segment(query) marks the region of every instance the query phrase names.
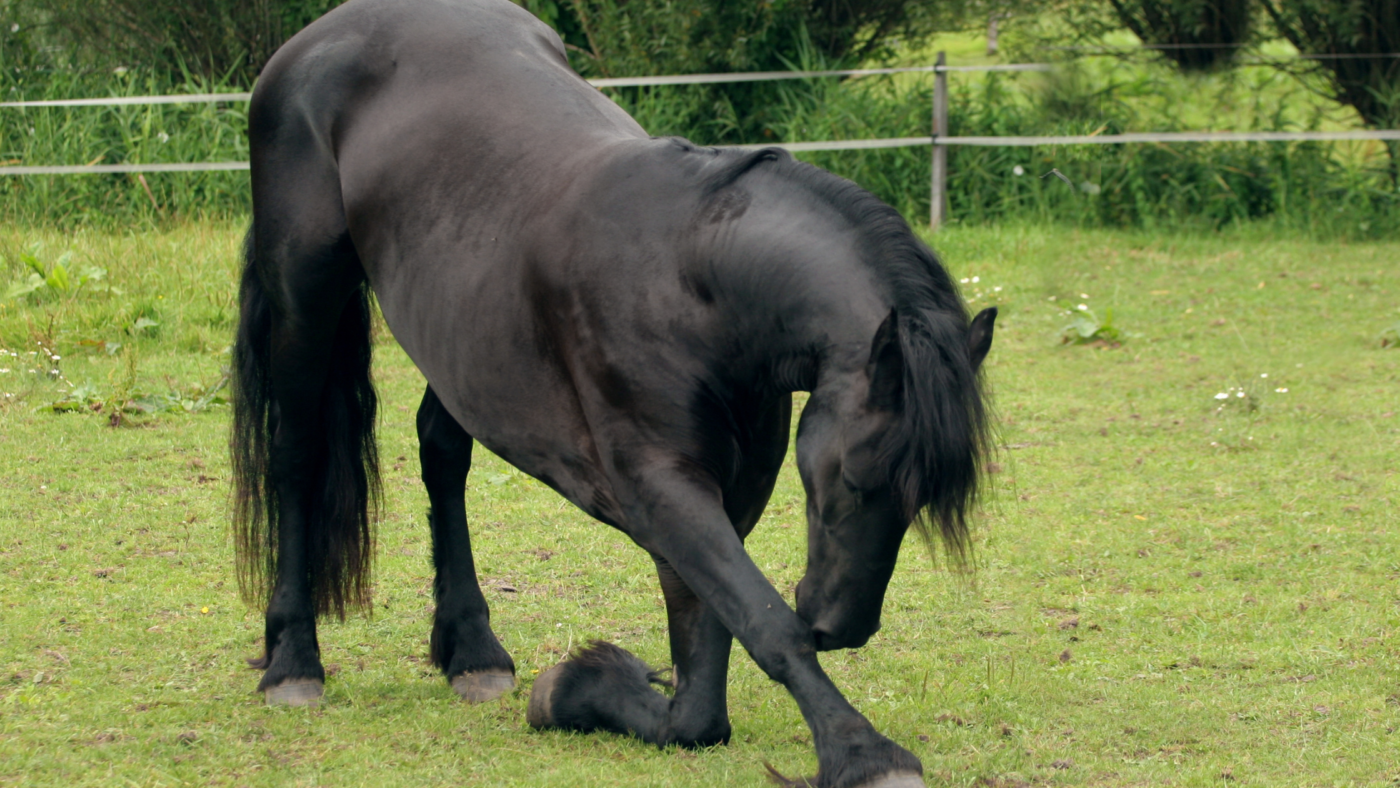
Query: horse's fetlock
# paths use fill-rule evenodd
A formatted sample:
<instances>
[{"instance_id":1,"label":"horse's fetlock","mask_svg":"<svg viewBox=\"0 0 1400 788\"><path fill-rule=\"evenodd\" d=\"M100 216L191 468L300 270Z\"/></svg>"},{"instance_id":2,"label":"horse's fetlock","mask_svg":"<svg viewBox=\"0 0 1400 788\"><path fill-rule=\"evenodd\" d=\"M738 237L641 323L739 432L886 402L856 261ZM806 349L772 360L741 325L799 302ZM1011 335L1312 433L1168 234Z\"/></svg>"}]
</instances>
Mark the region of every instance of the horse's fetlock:
<instances>
[{"instance_id":1,"label":"horse's fetlock","mask_svg":"<svg viewBox=\"0 0 1400 788\"><path fill-rule=\"evenodd\" d=\"M665 729L659 737L658 746L674 745L687 749L697 749L720 745L728 744L732 734L732 729L727 719L719 722L711 721L700 727L675 726Z\"/></svg>"},{"instance_id":2,"label":"horse's fetlock","mask_svg":"<svg viewBox=\"0 0 1400 788\"><path fill-rule=\"evenodd\" d=\"M277 612L269 610L266 621L264 657L250 664L265 671L257 690L264 691L294 679L308 679L324 682L325 674L319 658L319 645L316 637L314 620L295 615Z\"/></svg>"},{"instance_id":3,"label":"horse's fetlock","mask_svg":"<svg viewBox=\"0 0 1400 788\"><path fill-rule=\"evenodd\" d=\"M888 775L921 775L923 771L921 762L915 755L877 732L862 718L863 725L842 726L845 730L831 731L840 743L826 748L818 741L820 769L818 785L824 788L861 788L865 786L880 784L881 779Z\"/></svg>"},{"instance_id":4,"label":"horse's fetlock","mask_svg":"<svg viewBox=\"0 0 1400 788\"><path fill-rule=\"evenodd\" d=\"M450 680L464 673L497 670L515 672L514 662L487 624L485 616L446 618L440 615L435 618L434 626L430 639L430 652L433 662Z\"/></svg>"}]
</instances>

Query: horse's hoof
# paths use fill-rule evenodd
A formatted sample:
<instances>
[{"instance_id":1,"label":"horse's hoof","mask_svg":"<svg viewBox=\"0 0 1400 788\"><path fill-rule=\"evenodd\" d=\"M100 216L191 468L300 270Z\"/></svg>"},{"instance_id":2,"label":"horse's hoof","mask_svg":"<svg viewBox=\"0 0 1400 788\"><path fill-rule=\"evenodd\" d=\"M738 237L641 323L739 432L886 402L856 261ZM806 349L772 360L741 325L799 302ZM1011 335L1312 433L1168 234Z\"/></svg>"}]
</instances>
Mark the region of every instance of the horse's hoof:
<instances>
[{"instance_id":1,"label":"horse's hoof","mask_svg":"<svg viewBox=\"0 0 1400 788\"><path fill-rule=\"evenodd\" d=\"M323 684L320 680L309 678L301 678L287 680L276 686L268 688L264 694L266 704L272 706L309 706L318 704L324 692Z\"/></svg>"},{"instance_id":2,"label":"horse's hoof","mask_svg":"<svg viewBox=\"0 0 1400 788\"><path fill-rule=\"evenodd\" d=\"M863 783L859 788L925 788L925 784L920 775L912 772L899 772L883 775L870 782Z\"/></svg>"},{"instance_id":3,"label":"horse's hoof","mask_svg":"<svg viewBox=\"0 0 1400 788\"><path fill-rule=\"evenodd\" d=\"M465 702L475 704L494 700L514 689L516 683L513 672L500 669L493 669L484 671L463 673L452 679L451 686Z\"/></svg>"},{"instance_id":4,"label":"horse's hoof","mask_svg":"<svg viewBox=\"0 0 1400 788\"><path fill-rule=\"evenodd\" d=\"M552 712L552 697L555 686L568 662L563 662L539 675L533 685L527 709L527 722L533 727L537 729L552 727L554 723Z\"/></svg>"}]
</instances>

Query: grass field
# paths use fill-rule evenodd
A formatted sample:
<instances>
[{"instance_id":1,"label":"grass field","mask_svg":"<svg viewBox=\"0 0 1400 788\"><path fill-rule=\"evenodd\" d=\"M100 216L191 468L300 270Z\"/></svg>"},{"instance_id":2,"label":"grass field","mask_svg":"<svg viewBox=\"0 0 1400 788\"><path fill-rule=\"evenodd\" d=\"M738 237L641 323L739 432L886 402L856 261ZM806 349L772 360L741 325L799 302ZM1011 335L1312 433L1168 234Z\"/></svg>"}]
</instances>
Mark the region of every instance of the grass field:
<instances>
[{"instance_id":1,"label":"grass field","mask_svg":"<svg viewBox=\"0 0 1400 788\"><path fill-rule=\"evenodd\" d=\"M1326 245L1255 229L1204 237L1005 227L947 231L935 243L977 307L996 302L1004 311L987 369L1000 417L994 488L977 523L975 574L950 574L910 542L886 600L884 630L863 650L821 656L835 681L878 728L922 757L930 786L1105 785L1400 785L1400 350L1381 348L1381 333L1400 322L1400 244ZM656 665L668 661L663 608L648 558L618 533L588 520L541 485L480 451L467 499L493 623L520 670L521 690L498 703L464 707L425 660L431 601L428 544L412 421L422 380L388 337L378 349L387 507L380 527L375 614L321 627L324 660L333 672L324 705L313 710L263 707L244 659L259 653L260 617L239 603L231 577L225 408L212 393L228 360L238 225L193 224L127 236L0 227L4 287L29 281L28 254L49 279L64 253L67 288L47 284L0 307L0 401L0 785L761 786L764 759L787 773L812 773L816 761L795 704L737 648L731 678L732 745L702 752L660 751L622 737L530 732L523 717L532 676L590 637L610 638ZM803 572L802 488L789 467L750 545L758 562L786 594ZM1126 335L1119 347L1059 343L1079 303ZM138 401L151 413L130 412L111 428L112 407Z\"/></svg>"}]
</instances>

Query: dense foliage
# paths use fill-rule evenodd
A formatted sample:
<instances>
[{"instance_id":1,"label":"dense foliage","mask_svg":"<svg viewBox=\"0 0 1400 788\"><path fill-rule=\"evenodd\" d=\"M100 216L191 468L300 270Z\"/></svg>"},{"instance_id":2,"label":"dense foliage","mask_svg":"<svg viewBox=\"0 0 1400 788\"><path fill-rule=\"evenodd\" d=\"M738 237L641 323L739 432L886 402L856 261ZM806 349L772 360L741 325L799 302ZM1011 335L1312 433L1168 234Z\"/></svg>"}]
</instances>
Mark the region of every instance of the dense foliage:
<instances>
[{"instance_id":1,"label":"dense foliage","mask_svg":"<svg viewBox=\"0 0 1400 788\"><path fill-rule=\"evenodd\" d=\"M143 65L171 74L186 72L212 79L233 75L249 85L265 62L287 38L337 4L341 0L12 0L14 13L39 27L54 42L85 62L107 65Z\"/></svg>"},{"instance_id":2,"label":"dense foliage","mask_svg":"<svg viewBox=\"0 0 1400 788\"><path fill-rule=\"evenodd\" d=\"M1146 44L1159 49L1164 56L1186 71L1204 71L1230 64L1248 39L1252 14L1250 0L1109 0L1119 20Z\"/></svg>"},{"instance_id":3,"label":"dense foliage","mask_svg":"<svg viewBox=\"0 0 1400 788\"><path fill-rule=\"evenodd\" d=\"M1400 3L1395 0L1259 0L1281 34L1301 51L1315 57L1320 66L1330 77L1336 99L1355 108L1368 124L1379 127L1393 125L1400 117L1400 31Z\"/></svg>"}]
</instances>

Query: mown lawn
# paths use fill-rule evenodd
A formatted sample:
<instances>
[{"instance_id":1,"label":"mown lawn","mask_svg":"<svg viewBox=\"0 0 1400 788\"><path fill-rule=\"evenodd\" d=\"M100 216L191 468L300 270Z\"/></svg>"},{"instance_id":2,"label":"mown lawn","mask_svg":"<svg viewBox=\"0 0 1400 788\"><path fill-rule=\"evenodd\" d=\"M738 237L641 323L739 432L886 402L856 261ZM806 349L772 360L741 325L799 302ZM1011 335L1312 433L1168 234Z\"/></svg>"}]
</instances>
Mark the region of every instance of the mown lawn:
<instances>
[{"instance_id":1,"label":"mown lawn","mask_svg":"<svg viewBox=\"0 0 1400 788\"><path fill-rule=\"evenodd\" d=\"M936 243L976 306L996 302L1003 310L988 370L1000 418L994 489L977 524L975 574L950 574L911 541L886 599L885 628L864 650L822 655L832 677L877 727L922 757L931 785L1395 785L1400 782L1400 350L1381 348L1381 332L1400 322L1400 242L1344 246L1248 229L1213 237L1026 228L948 230ZM815 770L808 734L791 699L736 648L731 680L732 745L703 752L660 751L622 737L531 732L523 718L531 677L587 638L610 638L656 665L667 662L664 614L649 560L618 533L590 521L543 487L481 451L468 493L475 545L497 632L516 659L522 687L499 703L465 707L426 662L431 572L412 418L423 383L390 338L378 350L386 488L373 616L322 626L324 660L333 672L323 706L312 710L263 707L243 658L258 654L261 619L236 598L228 521L227 409L209 398L228 359L239 226L191 223L168 231L111 235L0 227L4 287L27 276L22 253L50 265L72 251L64 270L103 267L107 276L75 290L27 295L0 305L0 393L0 783L7 785L762 785L765 759L788 774ZM804 568L801 486L789 468L749 546L760 564L788 594ZM1119 347L1060 345L1061 330L1081 303L1128 334ZM137 399L158 413L129 415L109 427L111 403ZM83 410L59 414L39 407L67 399Z\"/></svg>"}]
</instances>

